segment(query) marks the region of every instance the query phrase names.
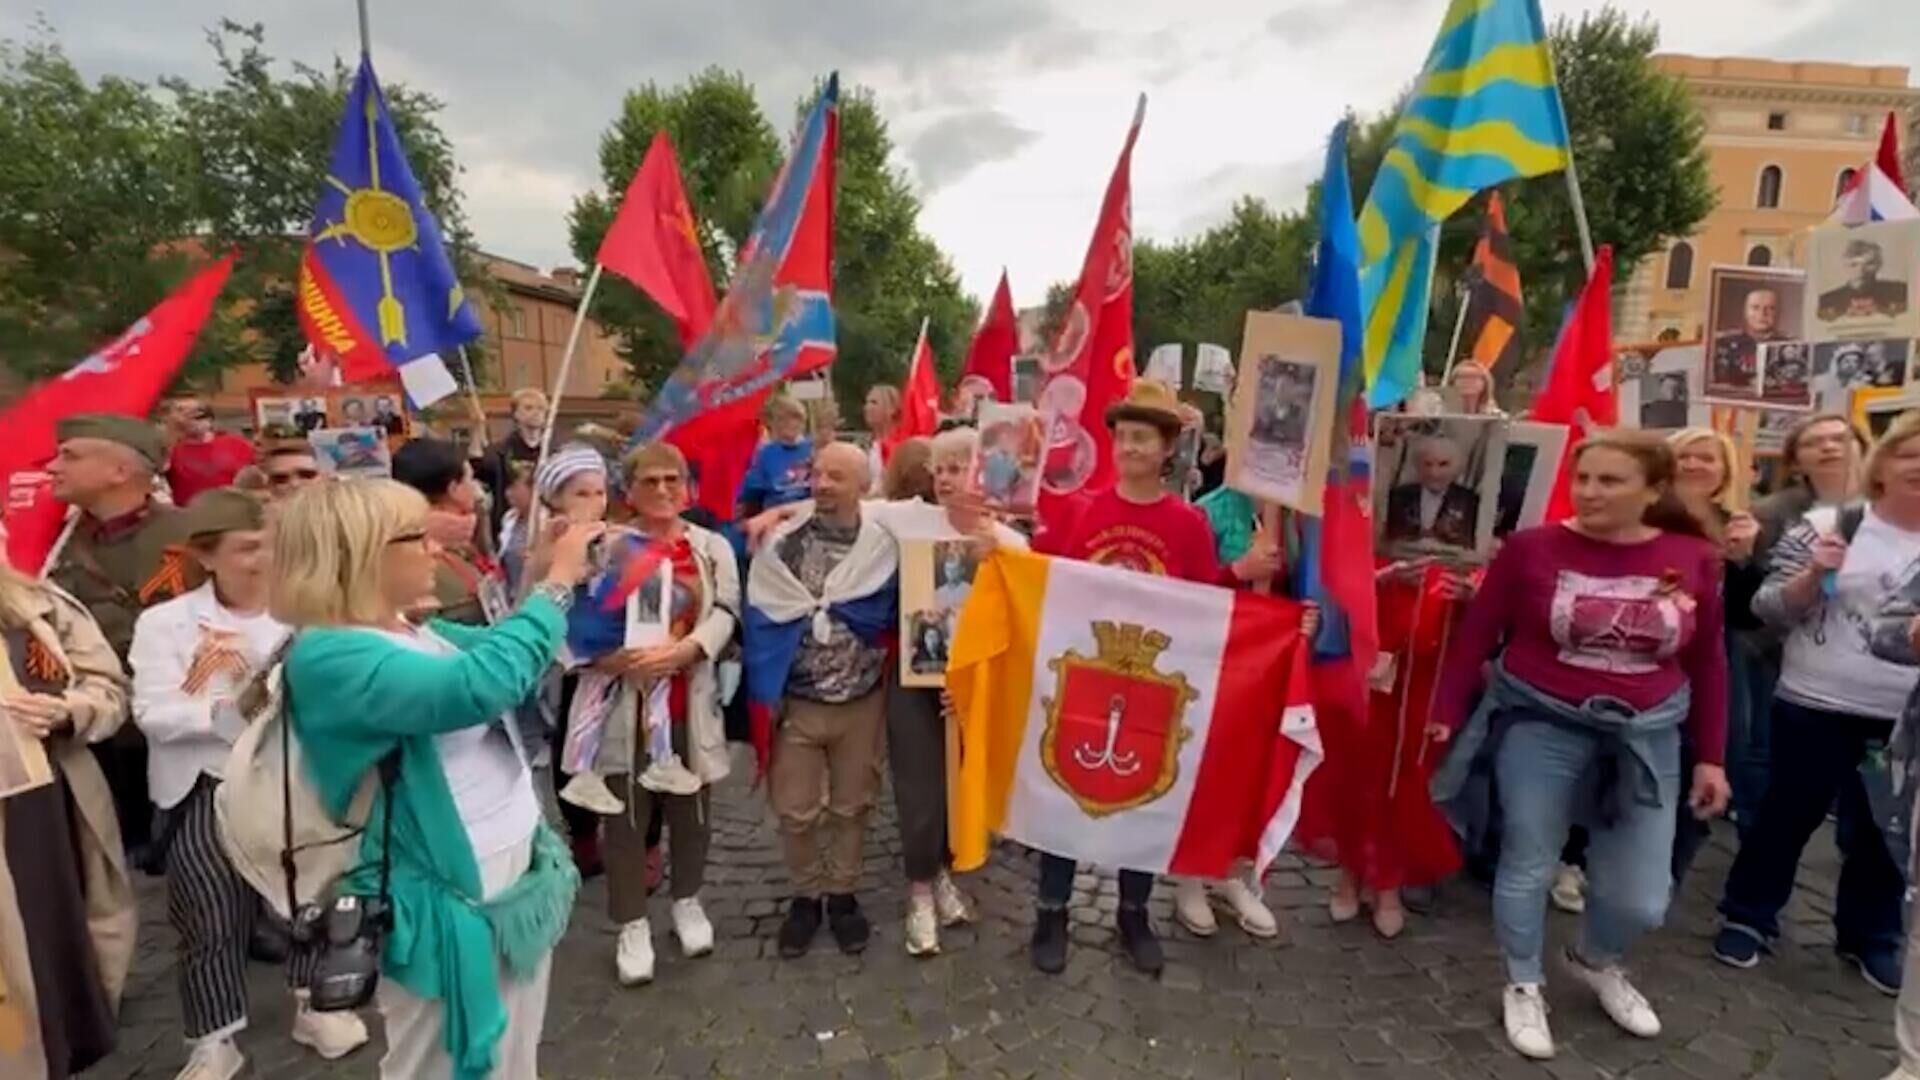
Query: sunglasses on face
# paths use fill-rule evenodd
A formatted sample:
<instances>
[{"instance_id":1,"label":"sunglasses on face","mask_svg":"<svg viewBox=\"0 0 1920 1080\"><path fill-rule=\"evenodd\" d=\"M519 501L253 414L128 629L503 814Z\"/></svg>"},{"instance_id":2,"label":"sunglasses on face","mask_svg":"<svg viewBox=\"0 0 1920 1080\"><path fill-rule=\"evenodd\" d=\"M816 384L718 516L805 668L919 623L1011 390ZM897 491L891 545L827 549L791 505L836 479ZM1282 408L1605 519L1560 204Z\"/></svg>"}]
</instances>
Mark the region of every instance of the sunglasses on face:
<instances>
[{"instance_id":1,"label":"sunglasses on face","mask_svg":"<svg viewBox=\"0 0 1920 1080\"><path fill-rule=\"evenodd\" d=\"M321 474L318 469L299 469L284 472L270 473L268 477L270 485L286 485L296 480L307 481L318 479Z\"/></svg>"}]
</instances>

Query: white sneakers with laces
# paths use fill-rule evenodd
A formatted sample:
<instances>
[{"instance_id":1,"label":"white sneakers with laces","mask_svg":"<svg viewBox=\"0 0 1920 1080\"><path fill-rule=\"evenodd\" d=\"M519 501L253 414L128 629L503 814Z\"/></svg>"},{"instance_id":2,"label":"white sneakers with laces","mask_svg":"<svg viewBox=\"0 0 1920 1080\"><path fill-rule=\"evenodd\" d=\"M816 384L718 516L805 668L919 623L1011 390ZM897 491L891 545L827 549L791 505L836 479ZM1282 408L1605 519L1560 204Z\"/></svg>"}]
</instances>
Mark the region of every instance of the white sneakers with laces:
<instances>
[{"instance_id":1,"label":"white sneakers with laces","mask_svg":"<svg viewBox=\"0 0 1920 1080\"><path fill-rule=\"evenodd\" d=\"M1213 936L1218 930L1218 924L1206 891L1205 882L1193 879L1181 879L1176 883L1175 912L1178 921L1195 936L1204 938Z\"/></svg>"},{"instance_id":2,"label":"white sneakers with laces","mask_svg":"<svg viewBox=\"0 0 1920 1080\"><path fill-rule=\"evenodd\" d=\"M580 772L572 775L568 782L558 793L557 797L561 800L603 816L616 816L625 812L625 805L610 789L602 776L592 772Z\"/></svg>"},{"instance_id":3,"label":"white sneakers with laces","mask_svg":"<svg viewBox=\"0 0 1920 1080\"><path fill-rule=\"evenodd\" d=\"M1503 995L1504 1026L1510 1043L1522 1056L1535 1060L1548 1060L1555 1056L1555 1044L1547 1021L1548 1009L1540 984L1508 984Z\"/></svg>"},{"instance_id":4,"label":"white sneakers with laces","mask_svg":"<svg viewBox=\"0 0 1920 1080\"><path fill-rule=\"evenodd\" d=\"M973 914L969 902L947 872L942 871L933 882L933 900L939 923L944 928L973 922Z\"/></svg>"},{"instance_id":5,"label":"white sneakers with laces","mask_svg":"<svg viewBox=\"0 0 1920 1080\"><path fill-rule=\"evenodd\" d=\"M1565 954L1565 967L1569 973L1594 990L1604 1011L1623 1030L1638 1037L1649 1039L1659 1036L1662 1030L1661 1021L1643 995L1633 986L1620 966L1612 965L1596 968L1589 965L1570 948Z\"/></svg>"},{"instance_id":6,"label":"white sneakers with laces","mask_svg":"<svg viewBox=\"0 0 1920 1080\"><path fill-rule=\"evenodd\" d=\"M714 930L697 897L674 900L671 910L675 934L680 944L684 956L691 958L705 955L712 952L714 945Z\"/></svg>"},{"instance_id":7,"label":"white sneakers with laces","mask_svg":"<svg viewBox=\"0 0 1920 1080\"><path fill-rule=\"evenodd\" d=\"M616 952L616 964L618 979L622 986L631 987L649 983L654 979L655 956L648 919L643 918L625 924L619 933Z\"/></svg>"},{"instance_id":8,"label":"white sneakers with laces","mask_svg":"<svg viewBox=\"0 0 1920 1080\"><path fill-rule=\"evenodd\" d=\"M914 894L909 896L909 903L906 918L905 939L908 955L916 957L929 957L939 953L937 904L934 895Z\"/></svg>"},{"instance_id":9,"label":"white sneakers with laces","mask_svg":"<svg viewBox=\"0 0 1920 1080\"><path fill-rule=\"evenodd\" d=\"M295 1043L309 1048L322 1058L331 1061L345 1056L369 1041L369 1033L363 1021L356 1013L349 1011L323 1012L312 1010L308 1004L308 995L303 991L296 991L296 1005L291 1037Z\"/></svg>"},{"instance_id":10,"label":"white sneakers with laces","mask_svg":"<svg viewBox=\"0 0 1920 1080\"><path fill-rule=\"evenodd\" d=\"M245 1059L230 1037L204 1039L194 1044L184 1068L176 1076L175 1080L231 1080L239 1074L245 1065Z\"/></svg>"}]
</instances>

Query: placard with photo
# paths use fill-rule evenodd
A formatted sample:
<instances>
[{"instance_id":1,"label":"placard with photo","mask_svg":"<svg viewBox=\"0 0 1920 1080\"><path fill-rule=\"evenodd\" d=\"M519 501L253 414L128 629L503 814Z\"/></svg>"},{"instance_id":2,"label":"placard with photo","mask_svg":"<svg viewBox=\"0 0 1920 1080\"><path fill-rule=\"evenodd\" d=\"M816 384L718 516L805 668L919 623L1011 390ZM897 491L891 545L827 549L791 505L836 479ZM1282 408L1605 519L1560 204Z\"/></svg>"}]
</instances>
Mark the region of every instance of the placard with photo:
<instances>
[{"instance_id":1,"label":"placard with photo","mask_svg":"<svg viewBox=\"0 0 1920 1080\"><path fill-rule=\"evenodd\" d=\"M361 427L357 428L324 428L308 433L308 441L323 472L346 477L387 477L391 475L391 454L385 433L377 428Z\"/></svg>"},{"instance_id":2,"label":"placard with photo","mask_svg":"<svg viewBox=\"0 0 1920 1080\"><path fill-rule=\"evenodd\" d=\"M1376 417L1374 445L1374 519L1376 549L1395 559L1431 557L1462 563L1479 563L1490 557L1507 458L1506 443L1510 422L1502 417L1449 415L1426 417L1382 413Z\"/></svg>"},{"instance_id":3,"label":"placard with photo","mask_svg":"<svg viewBox=\"0 0 1920 1080\"><path fill-rule=\"evenodd\" d=\"M1812 380L1811 344L1806 341L1767 342L1761 346L1759 357L1761 395L1758 404L1769 408L1802 411L1812 410L1815 403Z\"/></svg>"},{"instance_id":4,"label":"placard with photo","mask_svg":"<svg viewBox=\"0 0 1920 1080\"><path fill-rule=\"evenodd\" d=\"M1737 404L1759 402L1763 395L1760 348L1768 343L1804 340L1802 329L1806 276L1802 271L1753 267L1714 266L1710 271L1707 316L1708 338L1702 382L1702 398Z\"/></svg>"},{"instance_id":5,"label":"placard with photo","mask_svg":"<svg viewBox=\"0 0 1920 1080\"><path fill-rule=\"evenodd\" d=\"M1811 231L1808 246L1809 283L1804 304L1809 336L1818 341L1865 338L1912 338L1920 335L1920 237L1920 219L1876 222L1853 226L1841 224L1822 225Z\"/></svg>"},{"instance_id":6,"label":"placard with photo","mask_svg":"<svg viewBox=\"0 0 1920 1080\"><path fill-rule=\"evenodd\" d=\"M1564 425L1512 421L1506 427L1503 463L1493 535L1498 540L1519 529L1530 528L1544 523L1547 509L1569 438L1570 428Z\"/></svg>"},{"instance_id":7,"label":"placard with photo","mask_svg":"<svg viewBox=\"0 0 1920 1080\"><path fill-rule=\"evenodd\" d=\"M983 400L977 404L979 439L969 482L971 490L991 509L1020 517L1034 514L1043 478L1047 435L1045 422L1037 408L1027 404L1007 404Z\"/></svg>"},{"instance_id":8,"label":"placard with photo","mask_svg":"<svg viewBox=\"0 0 1920 1080\"><path fill-rule=\"evenodd\" d=\"M1340 330L1338 322L1264 312L1248 313L1242 357L1226 422L1227 485L1255 498L1317 516L1321 513L1328 463L1338 377Z\"/></svg>"},{"instance_id":9,"label":"placard with photo","mask_svg":"<svg viewBox=\"0 0 1920 1080\"><path fill-rule=\"evenodd\" d=\"M969 596L980 561L973 544L967 540L913 540L900 543L899 582L900 685L919 689L943 687L959 612Z\"/></svg>"},{"instance_id":10,"label":"placard with photo","mask_svg":"<svg viewBox=\"0 0 1920 1080\"><path fill-rule=\"evenodd\" d=\"M1704 347L1698 344L1632 348L1616 355L1615 381L1621 426L1646 430L1673 430L1706 424L1712 408L1700 396Z\"/></svg>"}]
</instances>

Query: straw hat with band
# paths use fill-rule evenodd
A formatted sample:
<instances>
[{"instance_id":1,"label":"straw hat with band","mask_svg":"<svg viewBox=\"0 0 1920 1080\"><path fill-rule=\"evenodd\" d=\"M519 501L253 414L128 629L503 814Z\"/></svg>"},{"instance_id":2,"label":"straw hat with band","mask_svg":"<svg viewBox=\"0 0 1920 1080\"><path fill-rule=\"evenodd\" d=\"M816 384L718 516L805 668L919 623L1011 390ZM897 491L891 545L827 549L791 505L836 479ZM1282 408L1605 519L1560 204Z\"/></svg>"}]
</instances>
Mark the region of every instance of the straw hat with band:
<instances>
[{"instance_id":1,"label":"straw hat with band","mask_svg":"<svg viewBox=\"0 0 1920 1080\"><path fill-rule=\"evenodd\" d=\"M1106 425L1112 430L1118 422L1129 421L1151 425L1158 429L1167 442L1172 443L1178 438L1186 423L1181 404L1172 390L1165 383L1149 379L1136 379L1132 384L1126 398L1108 407L1105 416Z\"/></svg>"}]
</instances>

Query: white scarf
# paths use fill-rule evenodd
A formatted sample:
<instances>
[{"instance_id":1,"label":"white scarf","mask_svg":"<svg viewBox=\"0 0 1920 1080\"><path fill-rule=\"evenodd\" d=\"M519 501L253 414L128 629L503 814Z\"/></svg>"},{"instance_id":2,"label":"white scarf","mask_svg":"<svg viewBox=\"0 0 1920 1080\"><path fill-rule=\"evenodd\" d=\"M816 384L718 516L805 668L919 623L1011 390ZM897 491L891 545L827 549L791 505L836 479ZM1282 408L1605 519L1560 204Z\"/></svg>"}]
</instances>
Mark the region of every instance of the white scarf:
<instances>
[{"instance_id":1,"label":"white scarf","mask_svg":"<svg viewBox=\"0 0 1920 1080\"><path fill-rule=\"evenodd\" d=\"M824 581L822 595L815 597L778 554L780 543L810 520L814 512L809 508L775 530L751 565L748 586L748 604L776 623L784 624L810 615L814 641L824 644L830 636L829 608L834 604L868 597L890 586L897 571L897 545L863 510L858 534L848 554L829 572Z\"/></svg>"}]
</instances>

